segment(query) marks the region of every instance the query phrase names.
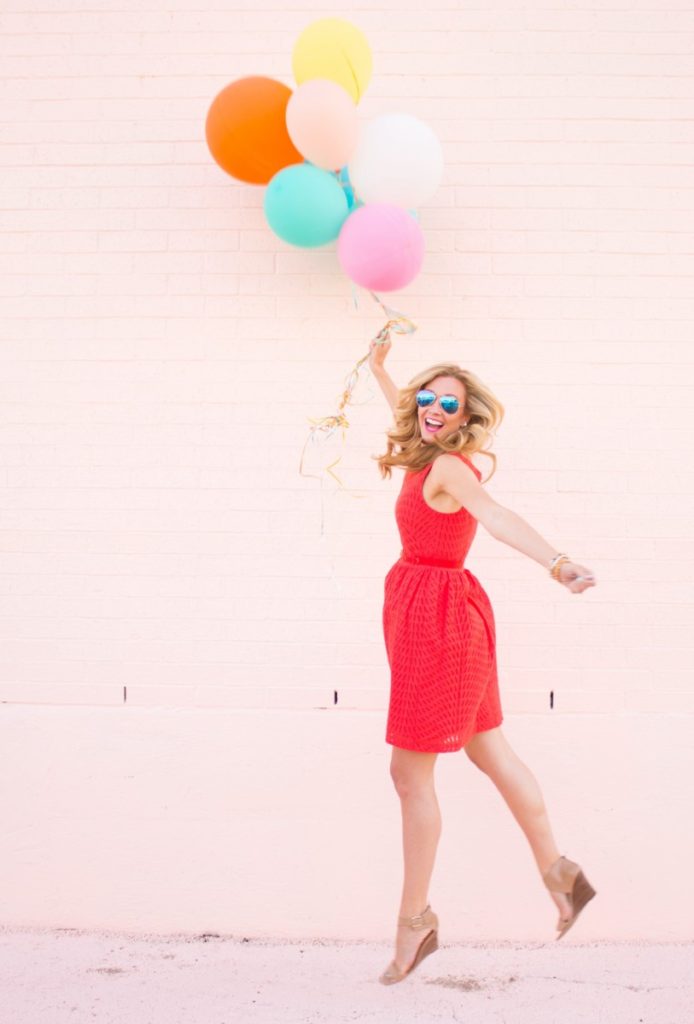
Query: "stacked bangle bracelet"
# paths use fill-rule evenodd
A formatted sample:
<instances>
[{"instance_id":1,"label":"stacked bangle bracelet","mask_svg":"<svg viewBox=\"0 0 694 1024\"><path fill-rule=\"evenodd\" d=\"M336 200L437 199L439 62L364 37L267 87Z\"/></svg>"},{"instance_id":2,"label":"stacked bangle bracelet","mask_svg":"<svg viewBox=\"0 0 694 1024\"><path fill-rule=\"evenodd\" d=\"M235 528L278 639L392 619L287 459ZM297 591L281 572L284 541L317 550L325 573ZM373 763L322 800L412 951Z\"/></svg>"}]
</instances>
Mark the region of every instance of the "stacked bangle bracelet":
<instances>
[{"instance_id":1,"label":"stacked bangle bracelet","mask_svg":"<svg viewBox=\"0 0 694 1024\"><path fill-rule=\"evenodd\" d=\"M558 553L551 562L549 568L549 573L552 578L560 582L560 568L563 563L572 561L566 553Z\"/></svg>"}]
</instances>

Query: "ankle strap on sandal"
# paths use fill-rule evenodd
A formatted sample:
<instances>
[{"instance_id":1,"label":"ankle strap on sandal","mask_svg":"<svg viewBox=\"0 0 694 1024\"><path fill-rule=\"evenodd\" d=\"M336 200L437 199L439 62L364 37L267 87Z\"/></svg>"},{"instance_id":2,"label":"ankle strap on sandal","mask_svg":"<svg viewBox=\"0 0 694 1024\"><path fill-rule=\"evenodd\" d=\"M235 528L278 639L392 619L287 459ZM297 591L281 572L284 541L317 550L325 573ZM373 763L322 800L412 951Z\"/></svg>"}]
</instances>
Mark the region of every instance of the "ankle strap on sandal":
<instances>
[{"instance_id":1,"label":"ankle strap on sandal","mask_svg":"<svg viewBox=\"0 0 694 1024\"><path fill-rule=\"evenodd\" d=\"M404 916L398 916L398 925L408 926L414 930L420 930L431 925L431 919L432 915L429 903L421 913L410 917Z\"/></svg>"}]
</instances>

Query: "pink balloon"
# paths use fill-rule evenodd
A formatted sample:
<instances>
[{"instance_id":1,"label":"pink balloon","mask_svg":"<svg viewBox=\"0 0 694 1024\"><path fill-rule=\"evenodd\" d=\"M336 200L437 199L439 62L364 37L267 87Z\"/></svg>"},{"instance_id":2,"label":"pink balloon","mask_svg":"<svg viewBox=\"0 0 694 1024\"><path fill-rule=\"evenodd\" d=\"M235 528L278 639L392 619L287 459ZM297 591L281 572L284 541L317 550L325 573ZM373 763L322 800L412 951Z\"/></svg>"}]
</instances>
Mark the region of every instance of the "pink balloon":
<instances>
[{"instance_id":1,"label":"pink balloon","mask_svg":"<svg viewBox=\"0 0 694 1024\"><path fill-rule=\"evenodd\" d=\"M353 212L344 223L338 238L337 253L340 264L349 278L359 285L377 291L391 291L404 287L417 276L422 264L424 253L424 236L416 220L403 208L387 204L366 204Z\"/></svg>"},{"instance_id":2,"label":"pink balloon","mask_svg":"<svg viewBox=\"0 0 694 1024\"><path fill-rule=\"evenodd\" d=\"M358 126L356 105L347 91L333 81L317 78L306 81L295 90L288 102L286 112L287 131L294 145L307 160L325 170L338 171L348 163L356 146L358 138Z\"/></svg>"}]
</instances>

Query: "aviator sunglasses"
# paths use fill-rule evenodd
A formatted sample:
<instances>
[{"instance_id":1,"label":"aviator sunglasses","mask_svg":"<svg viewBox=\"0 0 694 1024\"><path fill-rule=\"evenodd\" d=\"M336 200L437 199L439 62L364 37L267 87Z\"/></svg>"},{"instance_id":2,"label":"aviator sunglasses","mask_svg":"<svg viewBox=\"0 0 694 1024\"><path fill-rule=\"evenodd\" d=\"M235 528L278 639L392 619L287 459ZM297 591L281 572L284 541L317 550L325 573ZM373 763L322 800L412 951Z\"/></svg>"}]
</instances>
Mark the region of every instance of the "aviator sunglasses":
<instances>
[{"instance_id":1,"label":"aviator sunglasses","mask_svg":"<svg viewBox=\"0 0 694 1024\"><path fill-rule=\"evenodd\" d=\"M438 396L432 391L428 389L420 389L416 395L416 403L420 408L424 408L433 404L439 396L440 405L443 411L447 414L453 414L458 411L460 404L459 400L456 396L448 394Z\"/></svg>"}]
</instances>

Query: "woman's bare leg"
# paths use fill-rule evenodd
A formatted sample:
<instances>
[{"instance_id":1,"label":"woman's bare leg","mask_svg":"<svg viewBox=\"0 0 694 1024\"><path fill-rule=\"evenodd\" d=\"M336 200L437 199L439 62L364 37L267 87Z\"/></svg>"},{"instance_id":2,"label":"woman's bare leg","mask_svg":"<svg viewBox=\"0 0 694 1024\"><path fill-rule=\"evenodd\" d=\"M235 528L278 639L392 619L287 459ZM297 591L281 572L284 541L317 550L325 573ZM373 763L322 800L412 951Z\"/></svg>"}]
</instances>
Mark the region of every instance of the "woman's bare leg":
<instances>
[{"instance_id":1,"label":"woman's bare leg","mask_svg":"<svg viewBox=\"0 0 694 1024\"><path fill-rule=\"evenodd\" d=\"M403 887L399 914L407 917L422 913L428 902L428 891L441 830L441 816L434 786L434 770L437 754L411 751L393 746L390 772L401 803L404 865ZM395 961L402 970L408 967L424 934L405 927L397 927Z\"/></svg>"},{"instance_id":2,"label":"woman's bare leg","mask_svg":"<svg viewBox=\"0 0 694 1024\"><path fill-rule=\"evenodd\" d=\"M475 735L464 748L468 756L491 780L499 791L527 838L541 875L559 858L560 853L553 835L541 790L535 777L510 746L499 727ZM566 896L558 893L550 893L562 917L570 915L570 905Z\"/></svg>"}]
</instances>

